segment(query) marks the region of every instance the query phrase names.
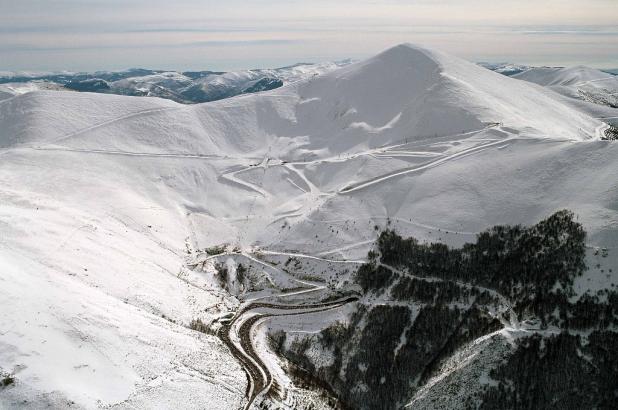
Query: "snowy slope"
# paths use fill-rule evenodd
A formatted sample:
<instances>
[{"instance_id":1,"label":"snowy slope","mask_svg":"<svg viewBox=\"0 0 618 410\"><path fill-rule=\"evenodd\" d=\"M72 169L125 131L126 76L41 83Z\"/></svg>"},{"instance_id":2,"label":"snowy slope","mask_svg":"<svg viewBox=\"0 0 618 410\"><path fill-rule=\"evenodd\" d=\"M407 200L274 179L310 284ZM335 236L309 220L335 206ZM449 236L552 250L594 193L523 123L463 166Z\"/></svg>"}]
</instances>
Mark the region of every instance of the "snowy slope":
<instances>
[{"instance_id":1,"label":"snowy slope","mask_svg":"<svg viewBox=\"0 0 618 410\"><path fill-rule=\"evenodd\" d=\"M0 262L2 269L0 293L2 329L14 329L0 335L0 369L14 373L18 383L10 390L13 403L25 396L74 401L88 409L100 404L124 407L178 395L181 406L228 408L243 401L245 376L218 339L185 329L191 318L211 319L235 307L237 301L222 292L206 273L192 268L196 249L228 244L249 256L260 250L301 252L316 258L363 259L376 236L375 226L389 223L403 234L455 244L474 238L475 233L497 223L533 223L559 208L573 209L589 232L590 245L615 247L618 240L618 192L612 176L618 172L616 144L598 140L604 123L569 105L553 91L501 75L455 57L409 45L400 45L367 60L267 92L189 106L162 99L83 93L32 92L0 102ZM84 390L77 384L85 367L106 375ZM57 379L56 365L62 369L62 379ZM50 349L45 339L59 347Z\"/></svg>"},{"instance_id":2,"label":"snowy slope","mask_svg":"<svg viewBox=\"0 0 618 410\"><path fill-rule=\"evenodd\" d=\"M583 66L576 66L574 67L561 68L547 67L537 67L528 69L521 73L516 75L517 78L545 86L566 86L577 85L583 83L599 83L616 81L616 77L598 70Z\"/></svg>"},{"instance_id":3,"label":"snowy slope","mask_svg":"<svg viewBox=\"0 0 618 410\"><path fill-rule=\"evenodd\" d=\"M542 67L529 69L512 77L544 86L570 99L569 103L593 115L601 118L614 117L618 116L618 77L589 67L579 66L575 67L559 68Z\"/></svg>"},{"instance_id":4,"label":"snowy slope","mask_svg":"<svg viewBox=\"0 0 618 410\"><path fill-rule=\"evenodd\" d=\"M0 84L0 101L11 97L15 95L24 94L29 92L45 90L64 90L64 88L57 84L45 81L31 81L23 83L22 82L10 83L6 83Z\"/></svg>"},{"instance_id":5,"label":"snowy slope","mask_svg":"<svg viewBox=\"0 0 618 410\"><path fill-rule=\"evenodd\" d=\"M0 92L0 101L13 97L15 94L11 91L13 90L1 89Z\"/></svg>"}]
</instances>

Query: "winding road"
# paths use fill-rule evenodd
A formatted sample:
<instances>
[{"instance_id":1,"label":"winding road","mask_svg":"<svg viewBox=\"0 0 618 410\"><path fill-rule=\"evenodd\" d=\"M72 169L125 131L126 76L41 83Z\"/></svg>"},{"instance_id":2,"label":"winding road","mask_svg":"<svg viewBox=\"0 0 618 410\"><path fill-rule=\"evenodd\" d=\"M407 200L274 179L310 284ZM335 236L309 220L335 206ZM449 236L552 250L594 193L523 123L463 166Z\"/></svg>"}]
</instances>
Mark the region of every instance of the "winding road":
<instances>
[{"instance_id":1,"label":"winding road","mask_svg":"<svg viewBox=\"0 0 618 410\"><path fill-rule=\"evenodd\" d=\"M311 304L293 305L278 304L259 302L261 303L252 302L238 311L233 318L223 324L218 332L218 336L229 349L233 356L239 361L247 375L248 383L246 392L247 402L243 409L249 410L259 397L263 397L269 394L275 385L273 377L268 367L258 354L253 343L252 338L256 327L269 318L279 316L288 316L308 314L335 309L358 300L357 296L350 296L344 298Z\"/></svg>"}]
</instances>

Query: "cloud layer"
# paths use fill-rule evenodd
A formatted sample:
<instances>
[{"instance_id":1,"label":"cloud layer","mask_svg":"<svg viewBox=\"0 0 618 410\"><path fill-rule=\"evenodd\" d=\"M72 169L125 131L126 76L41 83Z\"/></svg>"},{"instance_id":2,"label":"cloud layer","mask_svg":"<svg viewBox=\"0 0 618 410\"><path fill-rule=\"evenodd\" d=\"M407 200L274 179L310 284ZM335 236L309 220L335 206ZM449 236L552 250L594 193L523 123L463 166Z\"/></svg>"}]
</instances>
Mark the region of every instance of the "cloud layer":
<instances>
[{"instance_id":1,"label":"cloud layer","mask_svg":"<svg viewBox=\"0 0 618 410\"><path fill-rule=\"evenodd\" d=\"M228 0L224 1L194 0L30 0L0 0L0 70L76 70L119 69L136 66L176 69L214 69L221 70L282 65L300 61L366 57L399 42L412 42L440 48L472 60L499 61L507 60L521 63L555 65L585 64L597 67L618 67L618 3L614 0L411 0L354 0Z\"/></svg>"}]
</instances>

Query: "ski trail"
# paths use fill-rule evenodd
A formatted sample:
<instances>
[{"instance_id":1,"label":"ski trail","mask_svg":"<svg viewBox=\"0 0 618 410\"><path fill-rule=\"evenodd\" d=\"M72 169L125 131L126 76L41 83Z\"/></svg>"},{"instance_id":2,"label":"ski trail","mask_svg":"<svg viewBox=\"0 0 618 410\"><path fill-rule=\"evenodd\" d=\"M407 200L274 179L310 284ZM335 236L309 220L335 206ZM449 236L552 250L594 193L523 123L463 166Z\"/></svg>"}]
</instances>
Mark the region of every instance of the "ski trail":
<instances>
[{"instance_id":1,"label":"ski trail","mask_svg":"<svg viewBox=\"0 0 618 410\"><path fill-rule=\"evenodd\" d=\"M258 251L262 254L267 255L277 255L282 256L297 257L307 259L322 261L331 263L346 264L363 264L367 262L363 260L336 260L328 259L317 256L310 255L299 253L288 252L266 251Z\"/></svg>"},{"instance_id":2,"label":"ski trail","mask_svg":"<svg viewBox=\"0 0 618 410\"><path fill-rule=\"evenodd\" d=\"M607 78L597 79L584 81L573 84L573 86L577 87L580 86L594 83L603 82L614 80L615 82L616 78L614 77L611 77Z\"/></svg>"},{"instance_id":3,"label":"ski trail","mask_svg":"<svg viewBox=\"0 0 618 410\"><path fill-rule=\"evenodd\" d=\"M406 151L408 150L395 151L394 149L429 140L436 141L447 138L462 137L476 134L489 129L498 128L503 125L500 123L491 123L482 128L459 133L440 136L413 137L403 138L395 141L390 144L350 154L341 154L333 156L306 161L286 161L284 165L311 165L323 163L338 162L343 162L360 157L367 156L379 157L391 153L395 153L402 154L396 156L408 156L431 157L443 156L444 154L432 151Z\"/></svg>"},{"instance_id":4,"label":"ski trail","mask_svg":"<svg viewBox=\"0 0 618 410\"><path fill-rule=\"evenodd\" d=\"M65 135L58 138L54 140L45 142L49 144L53 144L85 133L118 122L128 119L137 117L149 114L182 109L184 107L164 107L162 108L156 108L143 110L118 117L95 124L81 129Z\"/></svg>"},{"instance_id":5,"label":"ski trail","mask_svg":"<svg viewBox=\"0 0 618 410\"><path fill-rule=\"evenodd\" d=\"M341 247L322 252L321 252L316 255L320 256L324 256L332 254L339 252L345 251L363 246L371 244L375 242L375 240L368 240L364 241L358 242Z\"/></svg>"},{"instance_id":6,"label":"ski trail","mask_svg":"<svg viewBox=\"0 0 618 410\"><path fill-rule=\"evenodd\" d=\"M308 193L307 191L298 185L288 177L288 178L285 179L292 185L298 189L302 192L306 194L307 193Z\"/></svg>"},{"instance_id":7,"label":"ski trail","mask_svg":"<svg viewBox=\"0 0 618 410\"><path fill-rule=\"evenodd\" d=\"M142 152L120 151L107 150L89 149L54 147L28 147L31 149L39 151L55 151L70 152L92 154L109 155L132 156L141 157L164 158L198 159L214 160L221 159L219 160L234 159L229 157L210 154L199 154L177 153L148 153Z\"/></svg>"},{"instance_id":8,"label":"ski trail","mask_svg":"<svg viewBox=\"0 0 618 410\"><path fill-rule=\"evenodd\" d=\"M269 157L268 156L272 147L269 147L268 151L263 160L260 166L263 170L262 178L261 183L259 187L252 184L246 183L246 186L252 187L255 191L261 194L264 198L268 198L268 194L263 188L265 179L268 166ZM243 229L239 229L238 234L238 244L241 245L243 241L244 236L246 235L249 228L250 221L255 211L255 207L258 199L258 195L254 195L253 200L249 208L246 219ZM236 173L234 173L232 177L236 178Z\"/></svg>"},{"instance_id":9,"label":"ski trail","mask_svg":"<svg viewBox=\"0 0 618 410\"><path fill-rule=\"evenodd\" d=\"M489 143L466 149L420 166L413 167L395 171L382 176L375 177L365 181L351 184L339 190L339 194L346 194L357 191L382 182L404 175L416 172L435 167L449 161L455 160L466 155L474 154L492 146L505 143L508 139L499 139Z\"/></svg>"},{"instance_id":10,"label":"ski trail","mask_svg":"<svg viewBox=\"0 0 618 410\"><path fill-rule=\"evenodd\" d=\"M269 196L267 192L260 187L254 184L245 181L241 179L236 176L238 174L250 170L257 169L253 166L248 167L235 171L233 171L221 174L220 177L225 180L232 183L237 184L251 191L253 191L265 198ZM252 204L251 209L247 216L247 220L252 212L253 206L257 197L254 195L254 200Z\"/></svg>"},{"instance_id":11,"label":"ski trail","mask_svg":"<svg viewBox=\"0 0 618 410\"><path fill-rule=\"evenodd\" d=\"M502 312L498 312L498 319L502 322L505 327L509 327L515 329L519 329L521 326L516 314L509 300L505 296L494 290L486 287L471 284L457 280L452 280L435 277L425 277L417 276L407 271L403 271L387 264L381 262L381 255L378 255L377 260L378 260L377 265L389 270L394 273L400 276L406 276L421 281L430 283L439 282L449 282L468 289L475 289L489 294L498 300L506 310ZM506 313L509 312L509 322L504 322L501 316L502 313Z\"/></svg>"}]
</instances>

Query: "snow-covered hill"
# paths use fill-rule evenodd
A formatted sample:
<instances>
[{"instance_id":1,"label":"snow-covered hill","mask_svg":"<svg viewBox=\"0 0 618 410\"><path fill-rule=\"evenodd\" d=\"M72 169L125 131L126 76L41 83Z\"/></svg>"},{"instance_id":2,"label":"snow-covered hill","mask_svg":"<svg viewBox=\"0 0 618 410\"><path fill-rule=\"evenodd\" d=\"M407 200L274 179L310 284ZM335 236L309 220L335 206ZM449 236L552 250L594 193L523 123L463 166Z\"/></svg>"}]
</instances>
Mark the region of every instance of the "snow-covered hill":
<instances>
[{"instance_id":1,"label":"snow-covered hill","mask_svg":"<svg viewBox=\"0 0 618 410\"><path fill-rule=\"evenodd\" d=\"M558 68L542 67L529 69L512 77L535 83L553 90L569 98L582 109L595 116L604 117L616 117L618 110L618 77L589 67L577 66L578 67Z\"/></svg>"},{"instance_id":2,"label":"snow-covered hill","mask_svg":"<svg viewBox=\"0 0 618 410\"><path fill-rule=\"evenodd\" d=\"M402 44L369 59L316 76L299 73L303 79L273 90L198 105L184 105L165 99L86 93L31 92L0 101L0 281L0 329L0 364L1 372L15 374L16 384L3 392L1 400L14 406L48 402L60 408L73 401L79 406L143 407L160 400L182 408L227 408L243 404L246 382L239 365L218 338L185 328L195 317L208 322L237 308L240 301L285 291L298 300L308 296L297 291L311 283L326 292L327 283L340 290L377 237L376 228L388 226L405 235L455 245L474 240L476 233L496 224L532 224L561 208L573 209L588 232L588 245L615 249L618 236L616 144L599 140L606 125L574 106L552 90L495 73L444 53ZM252 286L221 288L216 279L215 261L224 263L232 272L240 262L260 271ZM305 272L294 276L282 264L295 254ZM284 258L268 264L257 257ZM617 278L615 274L602 282L607 286ZM172 74L165 81L186 81ZM202 86L209 90L210 79L203 77ZM329 264L343 264L345 269L335 270Z\"/></svg>"},{"instance_id":3,"label":"snow-covered hill","mask_svg":"<svg viewBox=\"0 0 618 410\"><path fill-rule=\"evenodd\" d=\"M138 77L127 78L110 83L108 92L115 94L153 96L171 99L178 102L195 103L219 100L237 95L269 90L281 87L285 83L290 83L324 73L349 64L349 60L335 63L309 64L298 64L293 66L274 69L264 69L219 73L209 72L185 73L167 72Z\"/></svg>"},{"instance_id":4,"label":"snow-covered hill","mask_svg":"<svg viewBox=\"0 0 618 410\"><path fill-rule=\"evenodd\" d=\"M481 62L478 64L486 68L504 75L511 76L518 74L531 68L532 67L519 64L507 63L506 62L500 63Z\"/></svg>"},{"instance_id":5,"label":"snow-covered hill","mask_svg":"<svg viewBox=\"0 0 618 410\"><path fill-rule=\"evenodd\" d=\"M50 90L60 91L65 90L62 86L55 83L44 81L29 81L27 82L3 83L0 84L0 101L13 97L13 96L35 91Z\"/></svg>"},{"instance_id":6,"label":"snow-covered hill","mask_svg":"<svg viewBox=\"0 0 618 410\"><path fill-rule=\"evenodd\" d=\"M516 75L517 78L536 83L545 86L570 86L585 83L603 83L607 81L616 81L616 77L598 70L583 66L577 66L573 67L562 68L546 67L537 67L528 69L521 73Z\"/></svg>"}]
</instances>

